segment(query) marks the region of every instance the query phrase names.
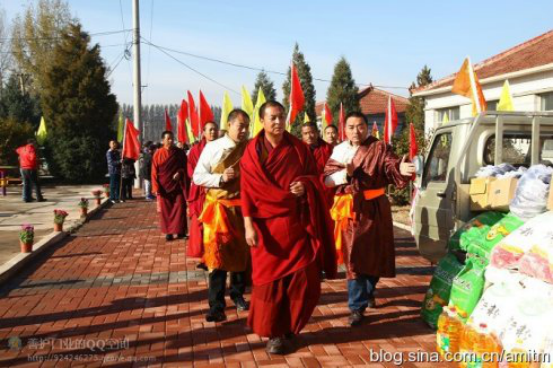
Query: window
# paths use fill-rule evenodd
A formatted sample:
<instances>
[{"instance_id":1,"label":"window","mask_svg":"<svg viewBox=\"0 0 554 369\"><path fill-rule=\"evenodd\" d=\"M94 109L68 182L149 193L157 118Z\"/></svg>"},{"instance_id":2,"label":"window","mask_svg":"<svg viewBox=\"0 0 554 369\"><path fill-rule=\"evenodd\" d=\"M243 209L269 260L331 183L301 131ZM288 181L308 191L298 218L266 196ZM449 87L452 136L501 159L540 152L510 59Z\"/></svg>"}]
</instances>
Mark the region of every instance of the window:
<instances>
[{"instance_id":1,"label":"window","mask_svg":"<svg viewBox=\"0 0 554 369\"><path fill-rule=\"evenodd\" d=\"M495 111L497 110L497 106L499 102L499 100L493 100L491 101L487 101L486 104L487 102L486 110L489 111Z\"/></svg>"},{"instance_id":2,"label":"window","mask_svg":"<svg viewBox=\"0 0 554 369\"><path fill-rule=\"evenodd\" d=\"M435 120L437 123L437 125L442 125L446 120L451 121L458 120L460 117L460 107L458 106L456 107L452 107L440 109L435 110Z\"/></svg>"},{"instance_id":3,"label":"window","mask_svg":"<svg viewBox=\"0 0 554 369\"><path fill-rule=\"evenodd\" d=\"M516 167L521 166L529 167L531 164L531 137L530 133L525 133L505 132L503 138L502 163L507 163L516 166ZM552 165L553 160L552 155L552 136L542 136L540 144L540 162L546 165ZM486 165L494 165L494 153L496 142L494 135L489 137L485 145L484 155L483 160Z\"/></svg>"},{"instance_id":4,"label":"window","mask_svg":"<svg viewBox=\"0 0 554 369\"><path fill-rule=\"evenodd\" d=\"M439 134L435 139L425 167L422 185L425 188L429 182L446 182L448 171L448 165L452 142L452 136L450 132Z\"/></svg>"},{"instance_id":5,"label":"window","mask_svg":"<svg viewBox=\"0 0 554 369\"><path fill-rule=\"evenodd\" d=\"M549 93L540 94L538 95L540 100L540 111L553 111L553 92L547 92Z\"/></svg>"}]
</instances>

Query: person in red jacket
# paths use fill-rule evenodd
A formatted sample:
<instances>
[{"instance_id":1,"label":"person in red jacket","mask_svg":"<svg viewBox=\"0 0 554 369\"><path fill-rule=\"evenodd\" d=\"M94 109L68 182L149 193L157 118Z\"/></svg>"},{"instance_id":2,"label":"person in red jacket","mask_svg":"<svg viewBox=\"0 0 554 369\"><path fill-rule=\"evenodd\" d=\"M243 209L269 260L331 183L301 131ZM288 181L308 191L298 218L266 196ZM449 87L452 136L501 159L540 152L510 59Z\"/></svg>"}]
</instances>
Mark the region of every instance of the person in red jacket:
<instances>
[{"instance_id":1,"label":"person in red jacket","mask_svg":"<svg viewBox=\"0 0 554 369\"><path fill-rule=\"evenodd\" d=\"M22 197L24 202L29 202L33 201L32 196L32 188L34 185L36 192L36 201L41 202L47 201L45 200L42 195L38 178L38 161L36 149L36 141L33 139L28 139L26 145L19 147L16 151L19 157L21 175L23 183L23 193Z\"/></svg>"}]
</instances>

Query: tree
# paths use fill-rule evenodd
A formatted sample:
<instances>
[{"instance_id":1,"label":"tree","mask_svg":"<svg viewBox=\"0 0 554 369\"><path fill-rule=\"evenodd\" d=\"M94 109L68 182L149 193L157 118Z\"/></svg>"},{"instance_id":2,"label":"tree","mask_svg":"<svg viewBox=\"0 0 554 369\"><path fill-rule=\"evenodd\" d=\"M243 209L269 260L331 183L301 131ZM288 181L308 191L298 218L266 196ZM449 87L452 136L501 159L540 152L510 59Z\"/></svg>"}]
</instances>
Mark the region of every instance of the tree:
<instances>
[{"instance_id":1,"label":"tree","mask_svg":"<svg viewBox=\"0 0 554 369\"><path fill-rule=\"evenodd\" d=\"M315 107L315 100L316 94L310 67L306 61L304 55L300 52L298 43L296 43L293 51L292 60L297 69L305 100L304 108L298 114L294 122L291 122L293 128L292 133L299 136L300 132L300 126L303 122L305 113L307 113L310 120L314 121L316 120ZM283 94L284 92L283 104L288 111L289 107L289 98L291 86L291 67L289 66L286 80L283 85Z\"/></svg>"},{"instance_id":2,"label":"tree","mask_svg":"<svg viewBox=\"0 0 554 369\"><path fill-rule=\"evenodd\" d=\"M355 112L359 112L361 111L358 93L358 88L352 75L352 72L349 64L343 56L335 65L332 80L327 92L327 103L333 115L333 122L339 122L339 116L340 104L342 102L345 113Z\"/></svg>"},{"instance_id":3,"label":"tree","mask_svg":"<svg viewBox=\"0 0 554 369\"><path fill-rule=\"evenodd\" d=\"M12 117L0 117L0 165L17 166L19 165L17 155L15 151L18 147L25 144L26 140L33 137L33 131L32 127L29 123L17 121Z\"/></svg>"},{"instance_id":4,"label":"tree","mask_svg":"<svg viewBox=\"0 0 554 369\"><path fill-rule=\"evenodd\" d=\"M70 24L62 34L59 43L53 51L51 68L45 75L41 102L45 119L50 125L45 154L49 161L51 173L69 181L79 183L103 178L106 172L105 152L109 140L114 138L113 121L117 112L116 97L111 93L107 75L107 69L100 55L100 45L90 46L90 36L81 29L81 25L76 22Z\"/></svg>"},{"instance_id":5,"label":"tree","mask_svg":"<svg viewBox=\"0 0 554 369\"><path fill-rule=\"evenodd\" d=\"M12 74L0 97L0 118L12 118L14 121L22 123L30 123L33 130L37 131L40 121L40 117L41 113L40 108L39 99L30 95L28 92L23 92L20 87L19 80L15 74Z\"/></svg>"},{"instance_id":6,"label":"tree","mask_svg":"<svg viewBox=\"0 0 554 369\"><path fill-rule=\"evenodd\" d=\"M31 88L31 93L40 93L47 73L51 68L55 48L60 42L63 31L73 20L67 3L62 0L39 0L35 7L31 4L27 9L23 17L19 16L15 18L12 30L12 50L21 78L25 82L23 88Z\"/></svg>"},{"instance_id":7,"label":"tree","mask_svg":"<svg viewBox=\"0 0 554 369\"><path fill-rule=\"evenodd\" d=\"M413 94L410 98L410 103L407 108L405 113L407 122L412 122L417 130L424 131L424 103L422 97L414 97ZM431 74L431 70L425 65L417 76L417 83L413 83L410 87L410 91L411 93L414 89L423 87L433 82Z\"/></svg>"},{"instance_id":8,"label":"tree","mask_svg":"<svg viewBox=\"0 0 554 369\"><path fill-rule=\"evenodd\" d=\"M2 96L4 84L8 77L8 69L10 69L12 65L13 61L12 55L10 51L10 42L0 42L0 99ZM10 33L7 25L5 11L2 9L0 9L0 40L10 38Z\"/></svg>"},{"instance_id":9,"label":"tree","mask_svg":"<svg viewBox=\"0 0 554 369\"><path fill-rule=\"evenodd\" d=\"M266 72L262 70L257 76L253 91L252 92L252 100L254 104L256 103L258 94L258 90L261 88L267 100L276 100L276 91L274 87L274 83L270 79Z\"/></svg>"}]
</instances>

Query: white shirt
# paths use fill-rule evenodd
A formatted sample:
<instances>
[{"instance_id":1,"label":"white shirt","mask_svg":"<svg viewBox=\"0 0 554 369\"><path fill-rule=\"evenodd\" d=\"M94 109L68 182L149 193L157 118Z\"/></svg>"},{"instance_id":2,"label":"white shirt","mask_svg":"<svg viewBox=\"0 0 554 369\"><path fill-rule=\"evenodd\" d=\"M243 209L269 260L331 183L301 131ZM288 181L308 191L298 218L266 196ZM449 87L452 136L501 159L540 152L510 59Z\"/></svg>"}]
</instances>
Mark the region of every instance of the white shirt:
<instances>
[{"instance_id":1,"label":"white shirt","mask_svg":"<svg viewBox=\"0 0 554 369\"><path fill-rule=\"evenodd\" d=\"M212 168L219 163L224 155L225 154L236 147L236 143L226 135L225 136L216 140L207 143L201 154L193 174L193 181L196 185L211 188L219 188L222 174L212 174Z\"/></svg>"},{"instance_id":2,"label":"white shirt","mask_svg":"<svg viewBox=\"0 0 554 369\"><path fill-rule=\"evenodd\" d=\"M354 146L347 140L338 145L334 147L332 154L330 158L344 165L346 165L351 162L355 155L359 147L360 146ZM336 186L348 183L347 176L347 172L346 168L333 174L329 175L325 177L325 186L328 187L336 187Z\"/></svg>"}]
</instances>

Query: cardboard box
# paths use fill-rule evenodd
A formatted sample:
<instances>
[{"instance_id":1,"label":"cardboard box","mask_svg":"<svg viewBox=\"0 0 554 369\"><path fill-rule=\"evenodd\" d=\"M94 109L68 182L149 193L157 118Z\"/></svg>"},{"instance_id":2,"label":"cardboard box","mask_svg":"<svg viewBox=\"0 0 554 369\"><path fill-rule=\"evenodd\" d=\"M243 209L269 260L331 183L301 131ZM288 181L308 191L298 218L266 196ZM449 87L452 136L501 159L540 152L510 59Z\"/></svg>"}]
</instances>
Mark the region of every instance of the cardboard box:
<instances>
[{"instance_id":1,"label":"cardboard box","mask_svg":"<svg viewBox=\"0 0 554 369\"><path fill-rule=\"evenodd\" d=\"M483 211L491 209L489 198L490 188L491 184L497 179L494 177L480 177L471 179L469 191L470 199L470 207L471 211Z\"/></svg>"},{"instance_id":2,"label":"cardboard box","mask_svg":"<svg viewBox=\"0 0 554 369\"><path fill-rule=\"evenodd\" d=\"M493 210L505 211L509 211L509 207L510 203L514 197L518 182L518 178L501 178L491 182L490 187L489 198L490 208Z\"/></svg>"},{"instance_id":3,"label":"cardboard box","mask_svg":"<svg viewBox=\"0 0 554 369\"><path fill-rule=\"evenodd\" d=\"M553 210L552 201L553 201L552 196L552 186L554 186L554 177L552 177L552 181L550 183L550 196L548 198L548 210L552 211Z\"/></svg>"}]
</instances>

